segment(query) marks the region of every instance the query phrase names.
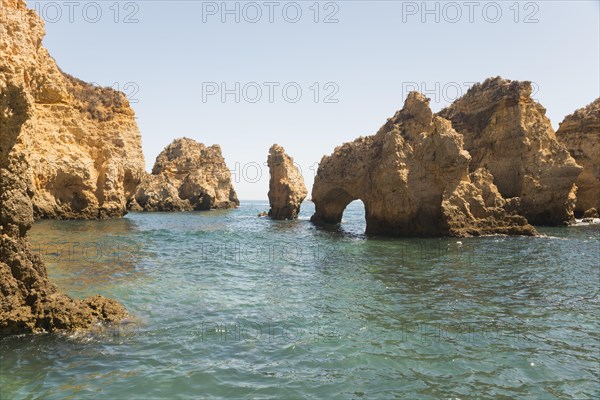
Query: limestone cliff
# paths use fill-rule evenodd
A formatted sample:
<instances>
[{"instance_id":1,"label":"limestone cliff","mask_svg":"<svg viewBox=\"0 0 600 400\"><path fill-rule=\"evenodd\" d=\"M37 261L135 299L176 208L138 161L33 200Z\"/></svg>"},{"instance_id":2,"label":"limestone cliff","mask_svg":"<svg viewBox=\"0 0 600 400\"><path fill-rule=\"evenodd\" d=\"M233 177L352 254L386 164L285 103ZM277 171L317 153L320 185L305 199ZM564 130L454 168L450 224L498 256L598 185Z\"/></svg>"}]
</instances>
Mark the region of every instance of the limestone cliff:
<instances>
[{"instance_id":1,"label":"limestone cliff","mask_svg":"<svg viewBox=\"0 0 600 400\"><path fill-rule=\"evenodd\" d=\"M22 88L31 103L31 109L17 145L25 156L27 168L23 175L33 195L32 200L35 218L88 219L123 216L126 211L126 204L144 174L144 162L141 146L141 140L134 114L124 94L108 88L99 88L72 77L62 72L42 44L45 33L43 20L32 10L27 10L24 0L0 0L0 55L0 88L11 86Z\"/></svg>"},{"instance_id":2,"label":"limestone cliff","mask_svg":"<svg viewBox=\"0 0 600 400\"><path fill-rule=\"evenodd\" d=\"M95 296L82 300L75 300L59 292L56 287L49 281L46 269L39 256L33 254L26 235L33 222L32 192L23 178L29 170L27 147L22 140L29 138L35 126L32 114L36 112L36 104L33 96L21 88L10 83L0 88L0 173L0 336L47 331L84 329L89 327L96 321L116 321L122 319L126 314L125 308L117 302L100 296Z\"/></svg>"},{"instance_id":3,"label":"limestone cliff","mask_svg":"<svg viewBox=\"0 0 600 400\"><path fill-rule=\"evenodd\" d=\"M471 154L470 171L483 167L489 170L502 196L508 200L505 207L510 210L514 210L534 224L557 225L572 221L575 196L574 183L581 170L564 146L557 141L556 136L549 120L545 115L545 109L531 98L532 89L530 82L522 82L506 80L498 77L473 86L467 93L447 108L441 111L439 115L450 120L454 129L464 137L465 149Z\"/></svg>"},{"instance_id":4,"label":"limestone cliff","mask_svg":"<svg viewBox=\"0 0 600 400\"><path fill-rule=\"evenodd\" d=\"M579 109L564 119L556 133L559 141L564 144L577 163L582 166L583 170L575 182L578 188L575 212L577 216L581 216L588 210L594 208L600 211L600 97L586 107Z\"/></svg>"},{"instance_id":5,"label":"limestone cliff","mask_svg":"<svg viewBox=\"0 0 600 400\"><path fill-rule=\"evenodd\" d=\"M157 158L151 174L146 175L136 190L134 200L129 206L131 210L156 211L184 211L234 208L240 204L231 181L231 174L226 165L219 146L215 145L208 147L191 139L183 138L175 140L161 152Z\"/></svg>"},{"instance_id":6,"label":"limestone cliff","mask_svg":"<svg viewBox=\"0 0 600 400\"><path fill-rule=\"evenodd\" d=\"M311 220L316 223L340 223L345 207L352 201L359 198L365 205L366 233L399 236L437 236L441 235L460 236L491 234L512 234L535 235L535 231L523 217L507 214L502 207L504 203L486 170L475 171L470 177L468 168L471 157L463 148L463 137L454 131L449 121L434 115L429 106L429 99L413 91L408 96L403 109L395 114L374 136L363 137L338 147L332 155L323 157L319 166L312 191L312 200L315 205L315 213Z\"/></svg>"},{"instance_id":7,"label":"limestone cliff","mask_svg":"<svg viewBox=\"0 0 600 400\"><path fill-rule=\"evenodd\" d=\"M270 204L269 217L275 219L296 219L299 213L301 204L308 193L301 173L291 157L286 154L284 148L276 144L270 148L267 162L270 173L270 180L268 196Z\"/></svg>"}]
</instances>

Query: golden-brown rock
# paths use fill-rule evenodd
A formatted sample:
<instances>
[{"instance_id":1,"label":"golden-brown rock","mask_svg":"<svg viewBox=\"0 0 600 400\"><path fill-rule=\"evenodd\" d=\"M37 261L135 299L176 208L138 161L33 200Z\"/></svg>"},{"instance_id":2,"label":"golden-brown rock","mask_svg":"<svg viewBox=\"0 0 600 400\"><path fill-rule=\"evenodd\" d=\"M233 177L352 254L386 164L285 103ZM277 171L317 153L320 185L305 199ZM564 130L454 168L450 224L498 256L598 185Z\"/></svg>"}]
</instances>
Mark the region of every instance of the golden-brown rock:
<instances>
[{"instance_id":1,"label":"golden-brown rock","mask_svg":"<svg viewBox=\"0 0 600 400\"><path fill-rule=\"evenodd\" d=\"M23 0L0 0L0 89L10 85L21 88L32 104L27 122L23 127L18 146L22 146L28 165L25 175L33 195L34 218L85 219L123 216L126 212L126 204L144 174L144 162L141 146L141 139L133 112L124 94L108 88L99 88L72 77L62 72L42 44L42 40L45 34L43 22L35 12L27 9Z\"/></svg>"},{"instance_id":2,"label":"golden-brown rock","mask_svg":"<svg viewBox=\"0 0 600 400\"><path fill-rule=\"evenodd\" d=\"M117 302L100 296L94 296L84 300L75 300L59 292L56 287L49 281L46 269L41 259L33 253L28 242L27 233L33 222L33 208L30 196L32 192L25 177L30 168L27 163L27 148L21 140L29 135L32 124L31 114L36 109L33 99L23 88L9 84L0 89L0 174L0 336L46 331L87 329L96 321L116 322L126 315L124 307Z\"/></svg>"},{"instance_id":3,"label":"golden-brown rock","mask_svg":"<svg viewBox=\"0 0 600 400\"><path fill-rule=\"evenodd\" d=\"M442 204L443 213L451 236L477 236L485 234L525 235L532 236L537 234L535 228L527 223L527 219L514 213L509 213L503 208L506 202L493 183L493 178L490 172L482 167L470 174L468 180L463 180L454 190L444 193Z\"/></svg>"},{"instance_id":4,"label":"golden-brown rock","mask_svg":"<svg viewBox=\"0 0 600 400\"><path fill-rule=\"evenodd\" d=\"M231 173L225 163L220 147L216 145L208 147L191 139L182 138L175 140L160 153L156 160L152 173L145 176L136 190L135 201L130 204L130 210L157 211L183 211L233 208L239 206L239 202L231 181Z\"/></svg>"},{"instance_id":5,"label":"golden-brown rock","mask_svg":"<svg viewBox=\"0 0 600 400\"><path fill-rule=\"evenodd\" d=\"M301 204L308 193L301 173L291 157L286 154L284 148L276 144L270 148L267 162L270 173L270 182L268 195L270 204L270 209L268 215L270 218L279 220L288 219L296 219L299 213Z\"/></svg>"},{"instance_id":6,"label":"golden-brown rock","mask_svg":"<svg viewBox=\"0 0 600 400\"><path fill-rule=\"evenodd\" d=\"M507 214L502 207L504 201L491 181L491 176L485 171L477 171L470 178L468 170L471 155L463 149L463 137L454 131L449 121L434 115L429 106L429 100L419 93L410 92L403 109L395 114L374 136L364 137L336 148L334 154L324 157L319 165L312 192L312 200L315 205L315 213L311 220L316 223L339 223L346 205L357 198L364 202L367 233L397 236L437 236L441 235L460 236L491 234L513 234L532 235L536 233L524 218Z\"/></svg>"},{"instance_id":7,"label":"golden-brown rock","mask_svg":"<svg viewBox=\"0 0 600 400\"><path fill-rule=\"evenodd\" d=\"M545 109L531 98L532 89L531 83L506 80L498 77L473 86L467 93L447 108L441 111L439 115L450 120L454 129L464 136L465 149L471 154L470 171L483 167L491 171L495 183L503 197L508 200L506 208L515 211L524 216L533 224L556 225L572 222L574 203L574 182L581 170L564 146L558 142L549 120L545 115Z\"/></svg>"},{"instance_id":8,"label":"golden-brown rock","mask_svg":"<svg viewBox=\"0 0 600 400\"><path fill-rule=\"evenodd\" d=\"M583 170L575 182L577 186L577 197L575 210L576 216L581 216L588 210L594 208L600 211L600 97L586 107L579 109L564 119L556 133L558 140L564 144L577 163L582 166Z\"/></svg>"}]
</instances>

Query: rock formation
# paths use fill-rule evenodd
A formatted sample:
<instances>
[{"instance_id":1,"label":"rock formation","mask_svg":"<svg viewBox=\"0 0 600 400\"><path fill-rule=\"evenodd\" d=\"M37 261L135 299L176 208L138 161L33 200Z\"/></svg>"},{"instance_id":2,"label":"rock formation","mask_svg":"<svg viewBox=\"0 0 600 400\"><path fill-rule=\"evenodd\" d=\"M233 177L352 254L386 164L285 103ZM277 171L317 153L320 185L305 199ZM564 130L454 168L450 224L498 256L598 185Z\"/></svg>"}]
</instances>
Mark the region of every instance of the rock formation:
<instances>
[{"instance_id":1,"label":"rock formation","mask_svg":"<svg viewBox=\"0 0 600 400\"><path fill-rule=\"evenodd\" d=\"M581 170L564 146L558 142L549 120L545 115L545 109L531 98L532 89L530 82L522 82L506 80L499 78L487 79L484 83L475 85L464 95L447 108L441 111L438 115L451 121L454 129L464 137L465 149L471 154L470 171L483 167L490 171L502 196L507 199L506 209L515 211L524 216L533 224L552 225L563 224L572 221L575 196L574 183Z\"/></svg>"},{"instance_id":2,"label":"rock formation","mask_svg":"<svg viewBox=\"0 0 600 400\"><path fill-rule=\"evenodd\" d=\"M17 146L23 146L28 168L23 174L33 195L32 200L35 218L80 219L115 217L125 215L126 204L144 173L144 162L140 137L133 112L124 94L108 88L99 88L72 77L62 72L42 44L45 33L43 20L32 10L27 10L24 0L0 0L0 85L5 88L9 85L21 88L32 102L30 112Z\"/></svg>"},{"instance_id":3,"label":"rock formation","mask_svg":"<svg viewBox=\"0 0 600 400\"><path fill-rule=\"evenodd\" d=\"M208 147L191 139L183 138L175 140L161 152L157 158L151 174L146 175L136 190L134 199L129 206L130 210L147 211L186 211L234 208L240 204L232 184L230 171L226 165L219 146L215 145Z\"/></svg>"},{"instance_id":4,"label":"rock formation","mask_svg":"<svg viewBox=\"0 0 600 400\"><path fill-rule=\"evenodd\" d=\"M559 141L563 143L577 163L582 166L583 170L574 183L578 186L575 214L580 217L588 210L594 208L600 211L600 97L586 107L579 109L564 119L556 133Z\"/></svg>"},{"instance_id":5,"label":"rock formation","mask_svg":"<svg viewBox=\"0 0 600 400\"><path fill-rule=\"evenodd\" d=\"M450 122L433 114L429 106L429 100L419 93L413 92L408 95L403 109L395 114L374 136L363 137L336 148L334 154L323 157L319 166L312 191L312 200L315 205L315 213L311 220L316 223L340 223L345 206L357 198L364 202L367 234L378 234L396 236L437 236L441 235L460 236L491 234L512 234L535 235L535 231L523 217L507 214L503 208L504 201L491 181L491 175L483 169L475 171L470 176L468 169L471 157L463 148L463 137L454 131Z\"/></svg>"},{"instance_id":6,"label":"rock formation","mask_svg":"<svg viewBox=\"0 0 600 400\"><path fill-rule=\"evenodd\" d=\"M301 204L308 193L301 173L298 167L294 165L293 159L285 153L284 148L276 144L270 148L267 162L270 173L270 181L268 194L270 205L268 216L273 219L283 220L284 219L296 219L299 213Z\"/></svg>"},{"instance_id":7,"label":"rock formation","mask_svg":"<svg viewBox=\"0 0 600 400\"><path fill-rule=\"evenodd\" d=\"M599 214L597 209L595 208L588 208L583 214L583 219L589 219L600 218L600 214Z\"/></svg>"},{"instance_id":8,"label":"rock formation","mask_svg":"<svg viewBox=\"0 0 600 400\"><path fill-rule=\"evenodd\" d=\"M458 237L471 236L477 236L484 234L526 235L533 236L537 234L535 228L528 224L526 218L514 213L507 213L505 209L506 201L501 195L493 182L493 177L489 171L484 168L480 168L469 174L469 179L463 181L451 192L446 192L443 197L442 207L449 231L449 235Z\"/></svg>"},{"instance_id":9,"label":"rock formation","mask_svg":"<svg viewBox=\"0 0 600 400\"><path fill-rule=\"evenodd\" d=\"M0 336L46 331L86 329L96 321L118 321L126 315L125 309L117 302L97 295L83 300L75 300L59 292L56 287L49 281L46 269L38 255L33 254L26 235L33 222L33 205L30 197L33 193L24 178L30 169L27 163L28 153L26 143L23 139L29 140L36 125L32 116L36 111L36 100L32 95L21 87L0 80L0 166ZM7 2L3 0L2 6L7 7ZM8 3L10 7L16 3Z\"/></svg>"}]
</instances>

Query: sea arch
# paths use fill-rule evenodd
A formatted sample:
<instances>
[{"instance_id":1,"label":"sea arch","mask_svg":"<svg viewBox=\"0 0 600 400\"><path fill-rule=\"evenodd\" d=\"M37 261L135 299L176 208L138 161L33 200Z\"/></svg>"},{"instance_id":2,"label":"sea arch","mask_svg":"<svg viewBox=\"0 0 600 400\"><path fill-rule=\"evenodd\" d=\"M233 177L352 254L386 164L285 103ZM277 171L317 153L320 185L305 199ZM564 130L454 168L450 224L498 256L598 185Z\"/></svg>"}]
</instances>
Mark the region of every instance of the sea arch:
<instances>
[{"instance_id":1,"label":"sea arch","mask_svg":"<svg viewBox=\"0 0 600 400\"><path fill-rule=\"evenodd\" d=\"M353 194L341 187L336 187L327 191L321 196L313 197L312 201L315 203L315 212L311 219L314 223L321 224L337 224L341 222L344 211L350 203L356 200L361 200L365 207L366 211L366 204L365 200Z\"/></svg>"}]
</instances>

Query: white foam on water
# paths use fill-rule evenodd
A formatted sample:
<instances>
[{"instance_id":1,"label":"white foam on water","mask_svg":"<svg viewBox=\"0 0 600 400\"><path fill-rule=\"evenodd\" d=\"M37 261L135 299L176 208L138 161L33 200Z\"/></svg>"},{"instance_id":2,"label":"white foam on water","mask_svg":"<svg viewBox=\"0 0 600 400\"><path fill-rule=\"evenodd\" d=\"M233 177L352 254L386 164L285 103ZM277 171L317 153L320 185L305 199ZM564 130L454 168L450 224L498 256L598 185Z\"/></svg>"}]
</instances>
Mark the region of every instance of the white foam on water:
<instances>
[{"instance_id":1,"label":"white foam on water","mask_svg":"<svg viewBox=\"0 0 600 400\"><path fill-rule=\"evenodd\" d=\"M600 224L600 218L584 218L582 219L576 219L576 223L569 226L584 226L591 225Z\"/></svg>"}]
</instances>

